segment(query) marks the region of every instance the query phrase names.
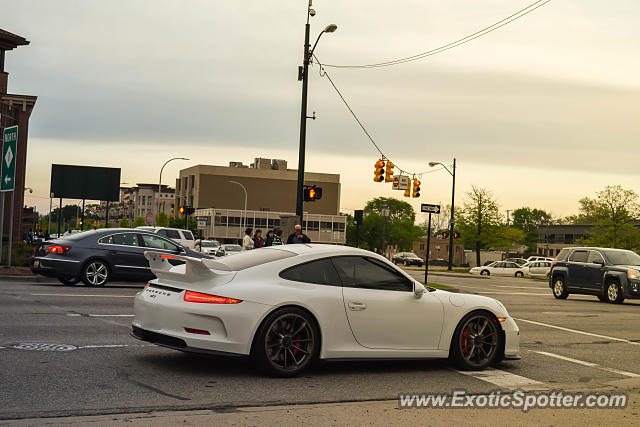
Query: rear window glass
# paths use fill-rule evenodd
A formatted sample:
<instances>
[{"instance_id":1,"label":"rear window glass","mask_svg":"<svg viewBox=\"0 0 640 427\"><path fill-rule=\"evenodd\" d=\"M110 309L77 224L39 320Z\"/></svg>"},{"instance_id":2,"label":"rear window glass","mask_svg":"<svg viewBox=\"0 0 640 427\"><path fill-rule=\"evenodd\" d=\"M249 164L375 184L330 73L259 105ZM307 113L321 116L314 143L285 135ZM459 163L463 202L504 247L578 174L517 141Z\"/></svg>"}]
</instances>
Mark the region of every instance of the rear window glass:
<instances>
[{"instance_id":1,"label":"rear window glass","mask_svg":"<svg viewBox=\"0 0 640 427\"><path fill-rule=\"evenodd\" d=\"M158 231L158 234L165 236L172 239L181 239L180 233L178 231L174 230L163 229Z\"/></svg>"},{"instance_id":2,"label":"rear window glass","mask_svg":"<svg viewBox=\"0 0 640 427\"><path fill-rule=\"evenodd\" d=\"M240 252L231 256L224 257L215 259L215 262L219 264L223 264L229 267L230 271L238 271L275 261L280 260L295 256L297 254L283 249L267 247L268 248L263 248Z\"/></svg>"},{"instance_id":3,"label":"rear window glass","mask_svg":"<svg viewBox=\"0 0 640 427\"><path fill-rule=\"evenodd\" d=\"M327 258L309 262L292 267L285 270L280 273L280 277L288 280L325 285L341 286L341 282L331 261Z\"/></svg>"}]
</instances>

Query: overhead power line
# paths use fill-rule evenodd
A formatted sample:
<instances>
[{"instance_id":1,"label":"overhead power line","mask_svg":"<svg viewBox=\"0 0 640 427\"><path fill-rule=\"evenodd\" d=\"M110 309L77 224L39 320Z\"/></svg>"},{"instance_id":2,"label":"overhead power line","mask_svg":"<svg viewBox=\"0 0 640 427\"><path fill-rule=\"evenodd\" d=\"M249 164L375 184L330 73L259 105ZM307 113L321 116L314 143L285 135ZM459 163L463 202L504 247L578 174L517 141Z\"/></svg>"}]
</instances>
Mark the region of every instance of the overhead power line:
<instances>
[{"instance_id":1,"label":"overhead power line","mask_svg":"<svg viewBox=\"0 0 640 427\"><path fill-rule=\"evenodd\" d=\"M322 64L326 67L339 68L376 68L402 64L407 62L411 62L449 50L476 39L492 32L528 14L550 2L552 0L539 0L505 18L474 33L468 35L460 39L433 49L414 55L394 60L370 64L354 65Z\"/></svg>"}]
</instances>

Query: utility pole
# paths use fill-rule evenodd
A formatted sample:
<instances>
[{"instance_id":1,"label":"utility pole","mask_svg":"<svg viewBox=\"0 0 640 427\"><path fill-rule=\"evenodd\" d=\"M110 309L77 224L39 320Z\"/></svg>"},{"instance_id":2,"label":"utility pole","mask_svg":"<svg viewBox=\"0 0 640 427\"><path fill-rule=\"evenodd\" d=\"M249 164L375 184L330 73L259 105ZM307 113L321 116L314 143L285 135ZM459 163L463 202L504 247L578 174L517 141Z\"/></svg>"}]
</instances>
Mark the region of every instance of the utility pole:
<instances>
[{"instance_id":1,"label":"utility pole","mask_svg":"<svg viewBox=\"0 0 640 427\"><path fill-rule=\"evenodd\" d=\"M452 192L451 211L450 222L449 245L449 250L448 271L452 271L453 260L454 246L454 211L455 189L456 158L453 159L452 176Z\"/></svg>"},{"instance_id":2,"label":"utility pole","mask_svg":"<svg viewBox=\"0 0 640 427\"><path fill-rule=\"evenodd\" d=\"M512 210L506 210L507 216L507 227L509 227L510 223L510 219L509 214L511 211Z\"/></svg>"},{"instance_id":3,"label":"utility pole","mask_svg":"<svg viewBox=\"0 0 640 427\"><path fill-rule=\"evenodd\" d=\"M482 244L480 240L480 238L482 230L482 196L480 193L479 197L478 206L478 223L477 227L478 239L476 242L476 256L477 266L480 266L480 252Z\"/></svg>"}]
</instances>

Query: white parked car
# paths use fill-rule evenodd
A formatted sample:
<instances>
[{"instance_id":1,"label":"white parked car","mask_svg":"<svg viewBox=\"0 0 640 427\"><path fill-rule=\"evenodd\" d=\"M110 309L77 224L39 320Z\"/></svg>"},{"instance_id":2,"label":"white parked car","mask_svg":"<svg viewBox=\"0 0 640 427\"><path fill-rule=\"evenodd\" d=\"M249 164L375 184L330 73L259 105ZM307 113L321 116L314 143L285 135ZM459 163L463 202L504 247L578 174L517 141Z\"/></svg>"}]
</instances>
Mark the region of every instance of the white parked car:
<instances>
[{"instance_id":1,"label":"white parked car","mask_svg":"<svg viewBox=\"0 0 640 427\"><path fill-rule=\"evenodd\" d=\"M195 244L195 250L206 254L215 255L217 251L222 245L216 240L197 240Z\"/></svg>"},{"instance_id":2,"label":"white parked car","mask_svg":"<svg viewBox=\"0 0 640 427\"><path fill-rule=\"evenodd\" d=\"M534 277L547 277L550 273L552 261L534 261L528 263L523 266L525 276Z\"/></svg>"},{"instance_id":3,"label":"white parked car","mask_svg":"<svg viewBox=\"0 0 640 427\"><path fill-rule=\"evenodd\" d=\"M553 261L554 259L549 257L537 256L531 256L526 259L527 262L540 261Z\"/></svg>"},{"instance_id":4,"label":"white parked car","mask_svg":"<svg viewBox=\"0 0 640 427\"><path fill-rule=\"evenodd\" d=\"M485 266L473 267L470 271L471 274L504 276L520 277L524 277L524 270L521 266L514 262L508 261L497 261Z\"/></svg>"},{"instance_id":5,"label":"white parked car","mask_svg":"<svg viewBox=\"0 0 640 427\"><path fill-rule=\"evenodd\" d=\"M214 260L175 255L186 264L171 266L164 253L149 251L144 253L156 277L134 299L133 335L142 340L183 351L251 356L255 364L273 375L290 376L301 373L317 359L448 358L460 369L482 369L504 359L519 359L519 329L502 304L495 299L477 295L452 293L425 287L382 256L361 249L333 245L301 244L261 248Z\"/></svg>"},{"instance_id":6,"label":"white parked car","mask_svg":"<svg viewBox=\"0 0 640 427\"><path fill-rule=\"evenodd\" d=\"M195 251L195 240L193 234L188 230L175 228L161 227L144 226L140 226L135 228L152 232L168 238L174 241L184 247Z\"/></svg>"}]
</instances>

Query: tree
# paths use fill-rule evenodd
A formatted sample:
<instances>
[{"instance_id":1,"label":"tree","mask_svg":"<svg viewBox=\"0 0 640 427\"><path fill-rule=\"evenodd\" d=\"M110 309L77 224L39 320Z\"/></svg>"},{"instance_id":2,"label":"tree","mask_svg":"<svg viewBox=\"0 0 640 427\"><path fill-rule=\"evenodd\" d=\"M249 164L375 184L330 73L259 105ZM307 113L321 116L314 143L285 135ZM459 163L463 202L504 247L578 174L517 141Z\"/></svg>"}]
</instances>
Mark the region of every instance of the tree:
<instances>
[{"instance_id":1,"label":"tree","mask_svg":"<svg viewBox=\"0 0 640 427\"><path fill-rule=\"evenodd\" d=\"M551 223L552 219L552 215L545 211L540 209L534 209L527 207L523 207L513 211L512 214L513 221L512 223L513 227L521 230L525 233L524 240L527 245L529 251L535 254L538 236L538 228L543 225Z\"/></svg>"},{"instance_id":2,"label":"tree","mask_svg":"<svg viewBox=\"0 0 640 427\"><path fill-rule=\"evenodd\" d=\"M640 231L634 224L640 215L640 206L638 202L638 194L631 190L625 190L619 185L606 186L604 190L596 193L597 197L593 199L586 197L580 200L580 210L579 216L594 225L594 230L578 242L584 245L629 249L636 249L640 247Z\"/></svg>"},{"instance_id":3,"label":"tree","mask_svg":"<svg viewBox=\"0 0 640 427\"><path fill-rule=\"evenodd\" d=\"M498 232L501 227L502 219L497 202L494 200L493 195L488 189L472 186L471 191L467 193L467 200L464 204L457 221L460 226L463 240L466 247L474 247L476 252L476 263L480 266L480 250L485 247L501 242Z\"/></svg>"},{"instance_id":4,"label":"tree","mask_svg":"<svg viewBox=\"0 0 640 427\"><path fill-rule=\"evenodd\" d=\"M402 219L410 219L412 223L415 221L415 213L412 206L408 203L394 198L379 197L371 200L366 204L364 209L365 213L369 213L373 212L381 216L383 215L383 210L388 208L389 212L388 220L392 221Z\"/></svg>"},{"instance_id":5,"label":"tree","mask_svg":"<svg viewBox=\"0 0 640 427\"><path fill-rule=\"evenodd\" d=\"M140 216L136 218L135 219L133 225L134 228L140 226L144 226L146 225L146 221L144 217Z\"/></svg>"},{"instance_id":6,"label":"tree","mask_svg":"<svg viewBox=\"0 0 640 427\"><path fill-rule=\"evenodd\" d=\"M168 227L170 222L168 216L165 212L161 211L155 216L155 225L159 227Z\"/></svg>"},{"instance_id":7,"label":"tree","mask_svg":"<svg viewBox=\"0 0 640 427\"><path fill-rule=\"evenodd\" d=\"M130 228L131 226L129 221L127 217L125 217L119 221L119 227L124 228Z\"/></svg>"}]
</instances>

